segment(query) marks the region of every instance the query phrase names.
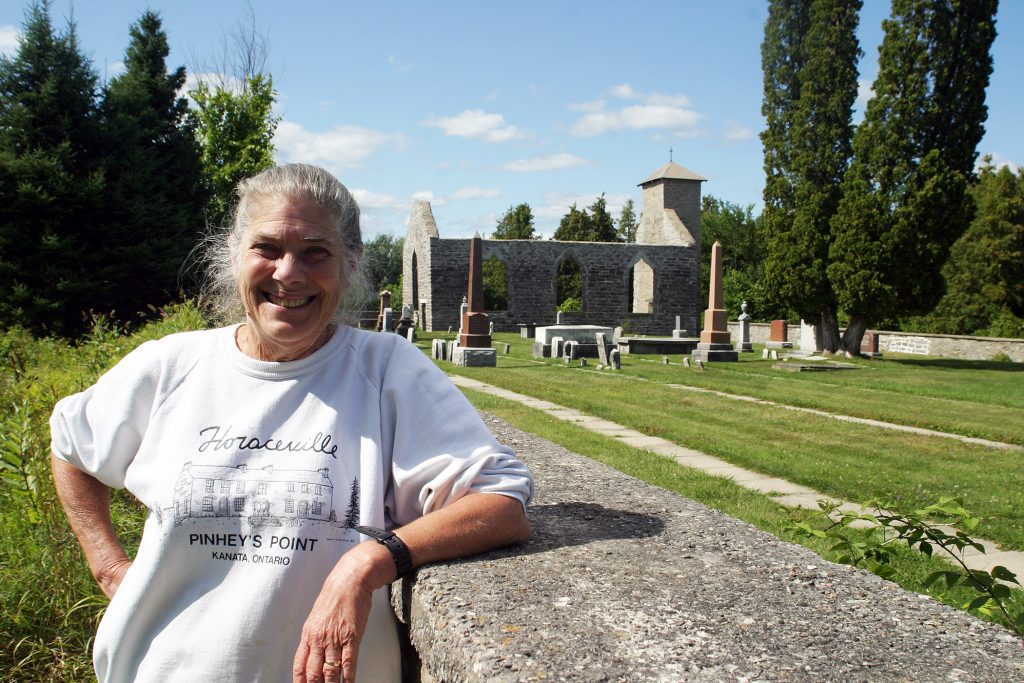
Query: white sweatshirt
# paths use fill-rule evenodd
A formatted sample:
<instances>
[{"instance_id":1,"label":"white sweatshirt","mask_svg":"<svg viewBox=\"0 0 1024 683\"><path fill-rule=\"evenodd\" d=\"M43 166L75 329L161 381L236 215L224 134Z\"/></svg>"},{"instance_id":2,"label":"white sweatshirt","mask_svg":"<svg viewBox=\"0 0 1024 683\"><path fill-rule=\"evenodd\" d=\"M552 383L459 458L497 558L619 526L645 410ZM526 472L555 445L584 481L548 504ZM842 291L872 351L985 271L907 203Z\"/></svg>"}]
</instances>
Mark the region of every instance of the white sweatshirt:
<instances>
[{"instance_id":1,"label":"white sweatshirt","mask_svg":"<svg viewBox=\"0 0 1024 683\"><path fill-rule=\"evenodd\" d=\"M529 504L533 477L509 448L498 444L467 400L421 352L399 336L340 327L327 344L305 359L282 363L256 361L240 352L234 342L235 327L173 335L138 347L84 392L60 400L51 418L52 446L55 454L113 488L128 488L149 510L139 552L99 625L94 648L95 671L101 683L190 681L287 682L303 624L326 577L341 555L365 538L351 528L359 524L393 529L473 492L499 493ZM399 681L397 638L385 588L378 592L359 658L359 681Z\"/></svg>"}]
</instances>

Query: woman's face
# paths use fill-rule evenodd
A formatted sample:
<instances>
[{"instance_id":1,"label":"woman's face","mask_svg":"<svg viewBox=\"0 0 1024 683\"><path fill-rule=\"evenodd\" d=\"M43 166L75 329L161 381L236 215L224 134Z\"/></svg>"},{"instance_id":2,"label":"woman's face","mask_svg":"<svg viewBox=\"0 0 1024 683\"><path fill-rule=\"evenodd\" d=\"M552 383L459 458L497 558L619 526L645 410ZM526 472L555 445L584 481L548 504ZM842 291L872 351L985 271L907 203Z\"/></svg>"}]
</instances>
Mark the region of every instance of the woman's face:
<instances>
[{"instance_id":1,"label":"woman's face","mask_svg":"<svg viewBox=\"0 0 1024 683\"><path fill-rule=\"evenodd\" d=\"M249 210L250 223L241 243L240 290L247 314L246 341L241 350L263 360L293 360L307 356L321 346L328 337L328 328L341 300L345 288L340 275L344 249L336 229L327 221L315 205L287 197L272 197L253 203Z\"/></svg>"}]
</instances>

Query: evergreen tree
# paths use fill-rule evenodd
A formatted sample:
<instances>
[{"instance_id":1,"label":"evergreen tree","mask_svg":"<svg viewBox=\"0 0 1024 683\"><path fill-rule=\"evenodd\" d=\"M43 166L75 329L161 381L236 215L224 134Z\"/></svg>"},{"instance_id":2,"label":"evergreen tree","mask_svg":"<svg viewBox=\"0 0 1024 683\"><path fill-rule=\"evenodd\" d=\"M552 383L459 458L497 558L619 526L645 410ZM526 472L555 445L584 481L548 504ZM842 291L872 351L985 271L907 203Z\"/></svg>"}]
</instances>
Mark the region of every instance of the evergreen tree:
<instances>
[{"instance_id":1,"label":"evergreen tree","mask_svg":"<svg viewBox=\"0 0 1024 683\"><path fill-rule=\"evenodd\" d=\"M589 208L590 214L592 235L589 241L610 242L615 242L618 238L613 218L608 211L604 193L602 193Z\"/></svg>"},{"instance_id":2,"label":"evergreen tree","mask_svg":"<svg viewBox=\"0 0 1024 683\"><path fill-rule=\"evenodd\" d=\"M103 269L104 279L118 284L109 303L121 316L146 310L147 305L162 305L174 299L178 291L180 268L202 233L205 196L193 123L188 118L187 99L178 96L186 77L184 66L168 73L166 62L169 46L158 15L148 10L130 29L131 41L125 54L125 71L110 83L103 106L110 152L108 166L107 267Z\"/></svg>"},{"instance_id":3,"label":"evergreen tree","mask_svg":"<svg viewBox=\"0 0 1024 683\"><path fill-rule=\"evenodd\" d=\"M359 525L360 519L360 506L359 502L360 494L359 480L354 478L351 485L349 502L343 522L343 525L348 528L354 528Z\"/></svg>"},{"instance_id":4,"label":"evergreen tree","mask_svg":"<svg viewBox=\"0 0 1024 683\"><path fill-rule=\"evenodd\" d=\"M912 323L913 329L947 334L980 334L990 336L1024 337L1024 172L1014 173L1005 167L997 170L988 162L981 170L979 180L970 190L977 207L976 215L969 228L953 246L943 272L947 284L945 294L936 307L929 315Z\"/></svg>"},{"instance_id":5,"label":"evergreen tree","mask_svg":"<svg viewBox=\"0 0 1024 683\"><path fill-rule=\"evenodd\" d=\"M113 285L98 278L99 247L106 242L95 220L104 197L103 159L96 94L97 78L89 61L80 51L73 22L60 34L55 34L46 4L35 3L27 10L17 54L10 58L0 56L0 316L6 324L20 324L42 333L73 334L84 327L82 311L105 306Z\"/></svg>"},{"instance_id":6,"label":"evergreen tree","mask_svg":"<svg viewBox=\"0 0 1024 683\"><path fill-rule=\"evenodd\" d=\"M578 210L575 203L570 206L568 213L563 216L558 227L553 236L553 240L566 241L594 241L589 238L593 233L592 220L585 210Z\"/></svg>"},{"instance_id":7,"label":"evergreen tree","mask_svg":"<svg viewBox=\"0 0 1024 683\"><path fill-rule=\"evenodd\" d=\"M636 218L633 199L629 198L623 205L617 225L616 232L618 241L628 243L634 243L636 240L636 232L639 224Z\"/></svg>"},{"instance_id":8,"label":"evergreen tree","mask_svg":"<svg viewBox=\"0 0 1024 683\"><path fill-rule=\"evenodd\" d=\"M761 227L766 245L778 241L785 243L791 228L795 212L795 192L793 174L795 150L792 128L795 107L800 97L800 75L805 62L804 38L809 31L811 0L770 0L761 49L764 93L762 113L766 120L765 130L760 134L764 152L765 187L763 192L764 208ZM771 256L773 263L766 276L775 288L780 285L775 274L784 275L786 270L779 256ZM711 244L705 236L702 241Z\"/></svg>"},{"instance_id":9,"label":"evergreen tree","mask_svg":"<svg viewBox=\"0 0 1024 683\"><path fill-rule=\"evenodd\" d=\"M952 246L969 224L973 209L966 192L987 112L984 101L992 65L990 50L995 34L994 17L997 0L893 0L893 18L884 22L885 35L880 49L879 70L863 124L859 125L853 139L854 159L842 183L843 196L831 226L834 237L827 271L840 305L851 318L841 344L848 353L857 353L864 330L871 321L931 310L943 293L941 270Z\"/></svg>"},{"instance_id":10,"label":"evergreen tree","mask_svg":"<svg viewBox=\"0 0 1024 683\"><path fill-rule=\"evenodd\" d=\"M522 203L514 207L510 207L498 221L495 230L492 235L492 239L534 239L538 237L534 231L534 218L529 204Z\"/></svg>"},{"instance_id":11,"label":"evergreen tree","mask_svg":"<svg viewBox=\"0 0 1024 683\"><path fill-rule=\"evenodd\" d=\"M225 224L234 201L234 190L240 180L273 166L273 137L279 118L273 114L272 107L277 98L270 74L257 73L246 77L242 92L234 92L224 85L214 86L202 82L191 94L196 105L194 112L198 139L201 149L201 162L210 197L207 206L206 220L213 225Z\"/></svg>"},{"instance_id":12,"label":"evergreen tree","mask_svg":"<svg viewBox=\"0 0 1024 683\"><path fill-rule=\"evenodd\" d=\"M790 47L802 55L798 74L799 92L780 115L787 119L788 145L788 167L782 169L786 179L776 179L776 186L785 182L788 200L793 203L782 212L777 202L767 211L765 225L767 254L765 273L767 286L784 305L818 326L824 349L833 352L838 351L839 335L836 297L827 276L830 241L830 222L839 204L841 182L852 153L852 109L857 90L857 62L861 53L855 36L861 2L844 0L812 0L809 7L807 34Z\"/></svg>"}]
</instances>

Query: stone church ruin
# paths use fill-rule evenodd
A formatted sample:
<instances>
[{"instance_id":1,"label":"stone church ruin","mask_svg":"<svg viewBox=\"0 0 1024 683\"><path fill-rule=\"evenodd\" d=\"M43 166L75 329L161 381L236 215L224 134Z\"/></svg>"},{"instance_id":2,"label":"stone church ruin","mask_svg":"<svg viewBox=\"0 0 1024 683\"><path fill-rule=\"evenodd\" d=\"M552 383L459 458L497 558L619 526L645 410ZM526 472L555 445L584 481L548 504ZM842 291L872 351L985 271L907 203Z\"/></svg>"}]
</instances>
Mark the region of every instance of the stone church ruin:
<instances>
[{"instance_id":1,"label":"stone church ruin","mask_svg":"<svg viewBox=\"0 0 1024 683\"><path fill-rule=\"evenodd\" d=\"M541 240L483 240L483 260L500 261L507 276L507 297L504 310L486 310L497 331L515 331L520 324L546 324L554 319L558 301L558 273L565 263L572 260L582 274L582 311L564 313L566 323L620 326L638 334L666 334L676 327L676 315L691 334L697 333L700 308L701 185L706 179L670 161L639 184L643 191L643 207L635 244ZM413 206L403 252L403 301L413 309L417 325L424 330L459 329L460 306L466 293L470 239L441 238L429 202L419 201Z\"/></svg>"}]
</instances>

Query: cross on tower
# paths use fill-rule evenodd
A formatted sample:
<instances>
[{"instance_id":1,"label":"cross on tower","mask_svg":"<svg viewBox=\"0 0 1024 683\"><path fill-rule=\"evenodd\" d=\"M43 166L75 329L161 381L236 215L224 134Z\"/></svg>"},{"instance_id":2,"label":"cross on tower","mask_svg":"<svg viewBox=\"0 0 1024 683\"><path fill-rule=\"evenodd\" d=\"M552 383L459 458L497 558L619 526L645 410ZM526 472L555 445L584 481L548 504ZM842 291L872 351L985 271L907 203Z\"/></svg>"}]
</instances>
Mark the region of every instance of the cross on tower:
<instances>
[{"instance_id":1,"label":"cross on tower","mask_svg":"<svg viewBox=\"0 0 1024 683\"><path fill-rule=\"evenodd\" d=\"M670 162L672 162L672 155L674 150L671 146L669 150L670 154Z\"/></svg>"}]
</instances>

